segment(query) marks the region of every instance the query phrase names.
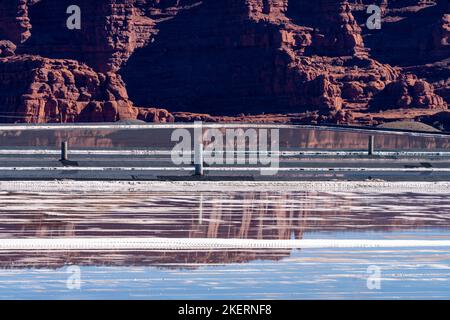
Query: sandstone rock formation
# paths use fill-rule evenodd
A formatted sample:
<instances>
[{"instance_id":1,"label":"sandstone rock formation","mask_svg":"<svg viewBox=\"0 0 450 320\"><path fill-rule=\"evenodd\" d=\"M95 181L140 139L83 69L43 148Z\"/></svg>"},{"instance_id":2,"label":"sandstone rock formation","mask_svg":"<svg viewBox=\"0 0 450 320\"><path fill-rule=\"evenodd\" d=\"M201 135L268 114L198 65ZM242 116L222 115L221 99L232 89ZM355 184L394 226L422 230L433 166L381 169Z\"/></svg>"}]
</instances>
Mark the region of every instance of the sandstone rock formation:
<instances>
[{"instance_id":1,"label":"sandstone rock formation","mask_svg":"<svg viewBox=\"0 0 450 320\"><path fill-rule=\"evenodd\" d=\"M6 40L1 40L0 43L0 57L6 57L15 55L16 45L10 41Z\"/></svg>"},{"instance_id":2,"label":"sandstone rock formation","mask_svg":"<svg viewBox=\"0 0 450 320\"><path fill-rule=\"evenodd\" d=\"M1 116L5 119L15 119L27 122L93 122L116 121L120 119L136 118L138 110L133 107L127 96L124 84L118 76L113 73L106 74L98 73L85 65L73 60L62 60L43 58L35 56L16 56L0 59L0 80L2 85L0 89L0 103L2 107Z\"/></svg>"},{"instance_id":3,"label":"sandstone rock formation","mask_svg":"<svg viewBox=\"0 0 450 320\"><path fill-rule=\"evenodd\" d=\"M372 72L372 82L380 81L385 83L395 78L395 73L391 67L379 64L367 57L359 27L351 14L349 5L344 1L332 2L324 0L314 6L306 1L289 2L284 0L258 1L227 0L227 11L221 10L225 4L215 1L205 1L200 5L192 8L186 13L158 24L159 31L153 44L135 53L121 71L132 99L141 105L152 104L168 106L170 110L204 112L216 115L227 114L273 112L302 112L306 110L335 111L341 109L343 104L341 89L346 73L352 73L350 81L366 80L368 69ZM155 66L151 68L141 68L145 65ZM302 21L303 25L299 25L296 21Z\"/></svg>"},{"instance_id":4,"label":"sandstone rock formation","mask_svg":"<svg viewBox=\"0 0 450 320\"><path fill-rule=\"evenodd\" d=\"M188 121L200 118L209 121L246 121L250 119L286 121L347 123L356 122L368 124L384 121L380 110L403 108L411 111L410 117L415 117L421 109L426 114L447 109L450 98L449 6L447 0L376 0L316 0L96 0L0 0L0 103L1 121L50 122L139 120L150 121ZM369 30L365 25L368 4L378 4L384 13L382 30ZM82 15L82 30L69 30L66 26L68 5L79 5Z\"/></svg>"},{"instance_id":5,"label":"sandstone rock formation","mask_svg":"<svg viewBox=\"0 0 450 320\"><path fill-rule=\"evenodd\" d=\"M447 105L442 97L439 96L434 93L434 89L432 85L423 80L419 80L416 75L406 74L399 79L388 84L384 90L377 94L371 102L371 107L379 110L383 110L395 108L424 108L439 109L443 110L447 109Z\"/></svg>"},{"instance_id":6,"label":"sandstone rock formation","mask_svg":"<svg viewBox=\"0 0 450 320\"><path fill-rule=\"evenodd\" d=\"M32 27L28 14L28 5L38 1L35 0L0 0L0 40L9 40L17 44L25 42L31 35L30 31Z\"/></svg>"},{"instance_id":7,"label":"sandstone rock formation","mask_svg":"<svg viewBox=\"0 0 450 320\"><path fill-rule=\"evenodd\" d=\"M411 72L433 84L437 93L443 97L446 102L450 104L450 93L448 79L450 79L450 45L449 36L450 26L449 21L450 5L447 0L428 1L414 0L409 1L391 0L383 0L384 15L382 29L374 31L363 28L363 33L366 43L371 49L371 56L382 62L402 66L405 72ZM365 17L364 13L365 7L358 6L357 1L353 1L354 11L360 18L360 23L364 22ZM367 4L371 2L367 0L363 0Z\"/></svg>"}]
</instances>

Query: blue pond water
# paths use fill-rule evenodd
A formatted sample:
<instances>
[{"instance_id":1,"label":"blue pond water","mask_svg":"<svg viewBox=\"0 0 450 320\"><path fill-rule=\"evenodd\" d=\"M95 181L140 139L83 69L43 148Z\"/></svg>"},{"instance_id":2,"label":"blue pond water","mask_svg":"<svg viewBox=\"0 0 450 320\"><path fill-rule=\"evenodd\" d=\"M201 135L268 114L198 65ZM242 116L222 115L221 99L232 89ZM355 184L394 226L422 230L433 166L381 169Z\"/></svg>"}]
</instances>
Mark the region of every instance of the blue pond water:
<instances>
[{"instance_id":1,"label":"blue pond water","mask_svg":"<svg viewBox=\"0 0 450 320\"><path fill-rule=\"evenodd\" d=\"M241 250L169 251L53 252L0 252L0 298L5 299L275 299L380 299L385 298L450 299L450 247L370 248L357 247L283 250ZM349 193L293 192L279 193L267 192L232 193L208 192L200 195L188 192L150 193L110 193L106 191L97 193L64 194L54 193L38 193L0 194L0 238L103 237L133 236L138 237L164 237L270 239L323 239L450 240L450 199L448 194L386 193Z\"/></svg>"}]
</instances>

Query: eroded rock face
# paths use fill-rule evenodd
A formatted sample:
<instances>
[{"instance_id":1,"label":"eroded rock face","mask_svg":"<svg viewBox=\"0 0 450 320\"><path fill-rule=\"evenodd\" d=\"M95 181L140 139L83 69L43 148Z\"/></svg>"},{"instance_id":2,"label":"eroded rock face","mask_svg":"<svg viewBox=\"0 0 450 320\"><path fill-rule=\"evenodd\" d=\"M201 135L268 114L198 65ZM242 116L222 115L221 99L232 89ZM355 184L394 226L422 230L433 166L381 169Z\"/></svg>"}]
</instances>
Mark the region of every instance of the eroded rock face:
<instances>
[{"instance_id":1,"label":"eroded rock face","mask_svg":"<svg viewBox=\"0 0 450 320\"><path fill-rule=\"evenodd\" d=\"M97 1L75 0L40 0L28 9L33 28L32 36L23 47L23 52L55 58L66 58L79 60L101 72L118 71L136 49L147 45L158 31L156 27L159 21L171 18L184 9L190 7L192 1L187 0L179 1L131 0L101 0ZM72 5L80 6L82 26L80 30L69 30L66 26L66 21L68 17L65 10ZM55 28L59 29L57 34Z\"/></svg>"},{"instance_id":2,"label":"eroded rock face","mask_svg":"<svg viewBox=\"0 0 450 320\"><path fill-rule=\"evenodd\" d=\"M86 63L98 71L102 72L117 71L123 60L128 58L134 48L135 37L133 33L134 1L81 1L63 0L57 1L43 0L29 7L28 14L33 26L32 34L28 41L21 46L21 53L33 54L53 58L75 59ZM66 21L68 17L65 10L72 5L80 6L82 26L80 30L69 30L66 26Z\"/></svg>"},{"instance_id":3,"label":"eroded rock face","mask_svg":"<svg viewBox=\"0 0 450 320\"><path fill-rule=\"evenodd\" d=\"M204 112L215 114L259 113L264 112L301 112L307 110L340 110L342 106L341 85L330 71L335 61L331 58L345 55L366 55L359 27L351 14L349 5L344 1L336 3L322 1L319 8L309 5L312 13L326 18L326 22L315 23L323 20L317 19L305 25L296 24L296 20L302 20L302 13L299 6L285 0L261 1L228 0L224 3L206 0L188 11L158 25L159 30L154 42L133 55L121 72L129 87L130 97L140 105L151 104L170 106L169 110ZM329 54L329 60L314 56L325 52ZM145 65L153 68L140 68Z\"/></svg>"},{"instance_id":4,"label":"eroded rock face","mask_svg":"<svg viewBox=\"0 0 450 320\"><path fill-rule=\"evenodd\" d=\"M358 54L365 55L364 43L361 34L361 29L354 18L349 3L344 1L316 0L318 1L299 0L297 1L290 1L288 15L296 24L309 26L313 28L313 36L315 39L313 45L315 53L328 56L340 56Z\"/></svg>"},{"instance_id":5,"label":"eroded rock face","mask_svg":"<svg viewBox=\"0 0 450 320\"><path fill-rule=\"evenodd\" d=\"M19 121L113 121L121 119L134 119L159 122L194 119L196 114L204 114L204 118L213 121L225 115L233 116L268 113L279 114L294 113L306 121L345 123L358 120L357 114L379 110L402 108L445 110L449 102L449 18L448 1L353 0L347 1L327 0L111 0L0 0L0 58L0 99L3 111ZM367 4L381 5L384 18L382 30L368 30L365 26ZM82 30L66 29L66 10L69 5L79 5L82 13ZM83 74L87 82L72 82L69 74ZM35 76L36 69L51 76ZM177 117L159 107L178 113ZM11 96L12 88L21 95Z\"/></svg>"},{"instance_id":6,"label":"eroded rock face","mask_svg":"<svg viewBox=\"0 0 450 320\"><path fill-rule=\"evenodd\" d=\"M371 103L371 107L375 109L381 110L401 108L427 108L441 110L447 110L447 105L443 98L435 94L433 86L424 80L419 80L416 75L408 74L403 76L399 79L388 84L385 89L375 96Z\"/></svg>"},{"instance_id":7,"label":"eroded rock face","mask_svg":"<svg viewBox=\"0 0 450 320\"><path fill-rule=\"evenodd\" d=\"M363 27L363 34L366 45L370 47L372 57L385 63L402 66L406 73L411 72L431 83L435 89L435 92L443 97L447 104L450 103L450 91L448 81L450 74L449 15L450 9L448 0L432 0L428 1L412 0L408 1L394 0L383 0L383 25L381 30L372 31ZM354 0L352 4L355 14L359 19L359 23L364 23L366 6L360 6L360 2L370 4L370 0Z\"/></svg>"},{"instance_id":8,"label":"eroded rock face","mask_svg":"<svg viewBox=\"0 0 450 320\"><path fill-rule=\"evenodd\" d=\"M7 57L15 55L16 45L10 41L6 40L0 40L0 57Z\"/></svg>"},{"instance_id":9,"label":"eroded rock face","mask_svg":"<svg viewBox=\"0 0 450 320\"><path fill-rule=\"evenodd\" d=\"M34 122L38 123L47 122L111 122L126 119L133 119L137 117L138 111L129 100L122 79L113 73L106 74L98 73L85 65L72 60L60 60L29 56L16 56L14 57L0 59L0 103L3 107L1 113L3 122Z\"/></svg>"},{"instance_id":10,"label":"eroded rock face","mask_svg":"<svg viewBox=\"0 0 450 320\"><path fill-rule=\"evenodd\" d=\"M161 123L170 123L175 121L175 117L171 113L164 109L150 108L138 108L137 120L141 120L146 122Z\"/></svg>"},{"instance_id":11,"label":"eroded rock face","mask_svg":"<svg viewBox=\"0 0 450 320\"><path fill-rule=\"evenodd\" d=\"M383 2L384 13L381 30L370 30L367 28L362 28L366 43L371 49L371 53L373 57L382 62L406 66L432 62L449 57L448 36L448 24L447 17L450 11L448 0L432 0L428 1L414 0L407 1L397 0L391 0ZM353 0L353 8L359 18L359 23L364 23L367 16L365 13L366 6L362 6L354 5L359 1ZM369 0L363 0L364 3L371 4Z\"/></svg>"},{"instance_id":12,"label":"eroded rock face","mask_svg":"<svg viewBox=\"0 0 450 320\"><path fill-rule=\"evenodd\" d=\"M399 79L402 70L379 62L371 58L363 40L363 32L353 16L349 2L322 0L314 2L298 0L250 1L228 0L225 12L220 10L222 3L206 1L182 14L157 25L158 31L153 43L133 55L121 72L129 87L130 97L141 104L163 105L174 111L191 111L217 115L221 114L299 112L314 110L333 112L343 109L363 108L368 106L371 99L390 83ZM424 108L435 108L442 105L432 98L429 105L421 104ZM143 65L155 66L151 68L141 69Z\"/></svg>"},{"instance_id":13,"label":"eroded rock face","mask_svg":"<svg viewBox=\"0 0 450 320\"><path fill-rule=\"evenodd\" d=\"M32 27L28 14L28 4L30 4L38 1L34 0L0 0L0 40L9 40L17 44L25 42L30 37L31 33L30 31Z\"/></svg>"}]
</instances>

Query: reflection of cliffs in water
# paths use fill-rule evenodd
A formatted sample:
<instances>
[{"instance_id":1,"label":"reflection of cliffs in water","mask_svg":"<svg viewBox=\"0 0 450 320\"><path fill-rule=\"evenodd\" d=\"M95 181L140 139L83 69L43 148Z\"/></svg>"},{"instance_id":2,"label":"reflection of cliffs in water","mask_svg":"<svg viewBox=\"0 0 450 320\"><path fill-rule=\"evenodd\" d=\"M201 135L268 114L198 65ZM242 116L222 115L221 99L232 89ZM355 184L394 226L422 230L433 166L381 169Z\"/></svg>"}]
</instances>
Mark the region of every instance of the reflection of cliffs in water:
<instances>
[{"instance_id":1,"label":"reflection of cliffs in water","mask_svg":"<svg viewBox=\"0 0 450 320\"><path fill-rule=\"evenodd\" d=\"M176 238L227 238L250 239L289 239L293 237L300 239L305 231L339 231L409 229L423 226L450 227L450 200L446 200L444 196L425 194L400 194L316 193L294 192L285 193L269 192L243 192L229 193L209 192L203 193L187 192L115 193L99 193L62 193L24 194L6 193L0 194L0 238L69 237L153 237Z\"/></svg>"},{"instance_id":2,"label":"reflection of cliffs in water","mask_svg":"<svg viewBox=\"0 0 450 320\"><path fill-rule=\"evenodd\" d=\"M61 130L0 131L0 148L29 147L58 148L61 141L68 140L73 148L146 148L169 149L175 144L171 140L172 129L167 129L71 129ZM280 150L301 148L365 150L367 146L367 134L355 132L340 132L325 130L303 129L280 129ZM376 145L378 149L391 150L426 149L431 150L439 149L444 150L450 148L450 138L417 137L389 134L376 134Z\"/></svg>"},{"instance_id":3,"label":"reflection of cliffs in water","mask_svg":"<svg viewBox=\"0 0 450 320\"><path fill-rule=\"evenodd\" d=\"M368 135L363 133L353 132L341 132L322 130L304 130L287 130L280 135L281 145L290 148L307 148L348 150L366 150ZM376 140L376 148L386 150L406 150L423 149L428 150L441 149L445 149L450 146L450 142L448 138L420 137L415 137L391 134L375 134ZM287 145L282 145L285 140Z\"/></svg>"},{"instance_id":4,"label":"reflection of cliffs in water","mask_svg":"<svg viewBox=\"0 0 450 320\"><path fill-rule=\"evenodd\" d=\"M407 194L307 193L301 192L281 193L267 192L225 193L209 192L200 194L193 192L180 192L165 193L154 192L150 193L72 193L18 194L0 193L0 238L101 237L143 237L188 238L302 239L308 232L334 231L374 231L405 230L426 227L450 228L450 200L444 195L420 194ZM57 266L67 263L104 265L155 265L244 262L259 259L275 260L289 255L289 251L245 250L212 250L208 251L182 252L123 252L83 253L79 252L0 254L1 265L5 267L20 266Z\"/></svg>"},{"instance_id":5,"label":"reflection of cliffs in water","mask_svg":"<svg viewBox=\"0 0 450 320\"><path fill-rule=\"evenodd\" d=\"M302 200L309 195L297 195L294 200L291 195L270 195L266 193L234 193L230 194L214 193L161 193L155 193L93 194L77 193L65 194L61 193L49 194L4 194L0 196L3 200L0 205L0 238L69 237L154 237L177 238L221 238L266 239L289 239L293 231L297 237L301 237L305 222L303 218L309 205Z\"/></svg>"}]
</instances>

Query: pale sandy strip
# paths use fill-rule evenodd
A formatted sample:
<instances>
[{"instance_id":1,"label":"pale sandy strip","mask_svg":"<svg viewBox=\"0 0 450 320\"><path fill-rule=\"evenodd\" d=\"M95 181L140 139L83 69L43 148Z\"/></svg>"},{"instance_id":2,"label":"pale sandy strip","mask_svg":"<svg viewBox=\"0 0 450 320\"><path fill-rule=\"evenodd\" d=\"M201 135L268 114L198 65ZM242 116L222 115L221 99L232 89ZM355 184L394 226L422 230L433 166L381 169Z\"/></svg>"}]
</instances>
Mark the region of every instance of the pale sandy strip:
<instances>
[{"instance_id":1,"label":"pale sandy strip","mask_svg":"<svg viewBox=\"0 0 450 320\"><path fill-rule=\"evenodd\" d=\"M407 192L412 192L424 194L450 194L450 182L395 182L373 181L259 181L94 181L54 180L52 181L0 181L0 191L9 192L66 192L70 191L81 192L152 192L161 191L168 192L172 191L181 192L303 192L327 192L384 193L393 194Z\"/></svg>"},{"instance_id":2,"label":"pale sandy strip","mask_svg":"<svg viewBox=\"0 0 450 320\"><path fill-rule=\"evenodd\" d=\"M80 167L76 166L64 167L33 167L0 167L0 171L37 171L35 172L44 171L85 171L89 172L96 171L94 172L109 171L162 171L192 171L195 169L192 167Z\"/></svg>"},{"instance_id":3,"label":"pale sandy strip","mask_svg":"<svg viewBox=\"0 0 450 320\"><path fill-rule=\"evenodd\" d=\"M264 240L242 239L176 238L177 239L163 238L65 238L49 239L36 238L32 239L0 239L0 250L136 250L140 249L195 250L220 249L276 249L333 248L374 248L445 247L450 249L450 240L377 240L355 239L341 239L337 240L331 239L284 240Z\"/></svg>"},{"instance_id":4,"label":"pale sandy strip","mask_svg":"<svg viewBox=\"0 0 450 320\"><path fill-rule=\"evenodd\" d=\"M205 167L204 171L214 171L219 172L223 171L227 172L234 171L252 172L256 171L285 172L321 172L325 171L348 172L359 172L363 171L378 172L450 172L450 168L428 168L424 167L410 168L383 168L377 167L373 168L365 167L348 167L344 168L336 167L283 167L279 168L261 167ZM0 171L89 171L120 171L192 171L194 167L112 167L80 167L76 166L68 167L0 167Z\"/></svg>"}]
</instances>

